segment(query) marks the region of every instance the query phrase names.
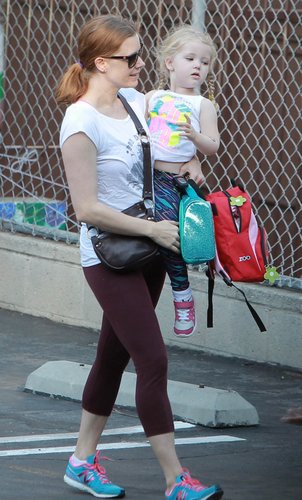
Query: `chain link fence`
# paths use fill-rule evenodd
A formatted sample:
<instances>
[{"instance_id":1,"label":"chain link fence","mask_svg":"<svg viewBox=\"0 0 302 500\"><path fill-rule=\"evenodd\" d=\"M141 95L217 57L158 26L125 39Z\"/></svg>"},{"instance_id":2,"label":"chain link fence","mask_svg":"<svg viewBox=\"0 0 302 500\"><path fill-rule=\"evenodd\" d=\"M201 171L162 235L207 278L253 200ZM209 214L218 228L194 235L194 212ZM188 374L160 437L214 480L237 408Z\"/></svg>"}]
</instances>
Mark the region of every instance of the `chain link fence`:
<instances>
[{"instance_id":1,"label":"chain link fence","mask_svg":"<svg viewBox=\"0 0 302 500\"><path fill-rule=\"evenodd\" d=\"M58 143L60 125L64 111L57 106L54 97L54 89L64 70L77 59L76 39L80 26L93 15L116 13L132 18L139 25L143 46L143 55L146 65L142 71L139 90L148 91L158 84L154 48L170 28L180 23L189 23L209 32L217 45L218 55L215 71L216 85L216 99L219 105L219 126L221 134L221 146L216 157L201 158L202 166L210 190L230 187L230 178L240 178L252 198L256 213L266 227L273 262L281 276L278 285L301 287L302 254L301 235L302 208L301 203L301 125L300 118L301 100L299 86L301 82L301 20L302 2L271 0L208 1L202 0L48 0L2 1L0 23L0 76L4 70L4 96L0 83L1 112L0 191L0 223L3 230L18 231L73 243L78 241L78 226L71 206Z\"/></svg>"}]
</instances>

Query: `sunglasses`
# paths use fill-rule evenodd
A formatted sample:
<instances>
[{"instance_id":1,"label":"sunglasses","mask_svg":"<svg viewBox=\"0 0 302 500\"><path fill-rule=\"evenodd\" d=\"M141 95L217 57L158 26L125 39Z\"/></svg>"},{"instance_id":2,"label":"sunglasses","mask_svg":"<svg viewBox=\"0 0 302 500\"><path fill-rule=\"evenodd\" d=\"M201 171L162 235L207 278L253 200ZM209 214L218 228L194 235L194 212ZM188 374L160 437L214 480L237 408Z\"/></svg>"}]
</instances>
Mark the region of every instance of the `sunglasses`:
<instances>
[{"instance_id":1,"label":"sunglasses","mask_svg":"<svg viewBox=\"0 0 302 500\"><path fill-rule=\"evenodd\" d=\"M114 59L127 61L128 65L128 68L132 68L136 65L137 61L141 54L142 49L138 49L140 50L128 56L100 56L103 57L105 59Z\"/></svg>"}]
</instances>

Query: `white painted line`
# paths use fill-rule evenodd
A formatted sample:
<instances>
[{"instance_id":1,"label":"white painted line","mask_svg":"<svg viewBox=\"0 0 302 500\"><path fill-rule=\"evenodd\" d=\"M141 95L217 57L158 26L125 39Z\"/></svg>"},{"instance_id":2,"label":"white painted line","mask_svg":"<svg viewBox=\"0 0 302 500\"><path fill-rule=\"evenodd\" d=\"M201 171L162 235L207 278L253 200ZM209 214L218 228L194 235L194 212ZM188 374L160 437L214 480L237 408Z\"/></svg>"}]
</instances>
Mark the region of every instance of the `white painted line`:
<instances>
[{"instance_id":1,"label":"white painted line","mask_svg":"<svg viewBox=\"0 0 302 500\"><path fill-rule=\"evenodd\" d=\"M75 439L78 437L78 433L66 433L62 434L58 433L60 434L30 435L17 436L7 437L1 437L0 440L0 444L13 443L22 443L30 442L43 441L62 440Z\"/></svg>"},{"instance_id":2,"label":"white painted line","mask_svg":"<svg viewBox=\"0 0 302 500\"><path fill-rule=\"evenodd\" d=\"M7 437L0 437L0 444L12 443L45 441L60 440L77 439L79 433L60 433L58 434L49 434L17 436ZM103 435L114 435L129 434L144 433L143 426L139 425L137 426L126 427L118 428L108 429L103 432ZM195 425L185 422L179 421L175 421L174 424L175 430L187 429L190 428L195 427Z\"/></svg>"},{"instance_id":3,"label":"white painted line","mask_svg":"<svg viewBox=\"0 0 302 500\"><path fill-rule=\"evenodd\" d=\"M11 456L34 455L41 454L64 453L71 453L75 451L75 446L67 447L39 448L11 450L0 451L0 456ZM143 442L120 442L118 443L113 443L103 444L101 447L99 444L98 448L103 450L116 449L132 448L145 447L149 446L149 443Z\"/></svg>"},{"instance_id":4,"label":"white painted line","mask_svg":"<svg viewBox=\"0 0 302 500\"><path fill-rule=\"evenodd\" d=\"M246 441L246 439L233 436L225 435L222 435L218 436L197 437L185 438L180 438L174 440L177 445L198 444L216 443L231 442Z\"/></svg>"},{"instance_id":5,"label":"white painted line","mask_svg":"<svg viewBox=\"0 0 302 500\"><path fill-rule=\"evenodd\" d=\"M70 453L74 452L75 448L74 446L70 447L64 447L20 449L0 451L0 457L34 455L42 454L65 453ZM244 439L226 435L222 435L220 436L197 437L187 438L180 438L175 440L175 444L179 445L215 443L233 442L246 440ZM116 443L105 443L98 445L98 449L104 450L119 449L141 448L150 446L149 442L118 442Z\"/></svg>"}]
</instances>

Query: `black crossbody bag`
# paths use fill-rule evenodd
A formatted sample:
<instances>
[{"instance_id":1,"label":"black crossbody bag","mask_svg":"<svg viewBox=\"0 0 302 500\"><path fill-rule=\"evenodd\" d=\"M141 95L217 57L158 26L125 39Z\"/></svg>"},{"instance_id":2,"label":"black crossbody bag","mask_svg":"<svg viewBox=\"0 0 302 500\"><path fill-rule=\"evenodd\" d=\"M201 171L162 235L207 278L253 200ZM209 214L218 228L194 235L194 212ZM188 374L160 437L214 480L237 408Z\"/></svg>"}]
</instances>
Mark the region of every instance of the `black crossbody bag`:
<instances>
[{"instance_id":1,"label":"black crossbody bag","mask_svg":"<svg viewBox=\"0 0 302 500\"><path fill-rule=\"evenodd\" d=\"M111 270L119 272L129 272L140 268L152 260L158 253L158 246L154 241L147 237L122 235L115 233L111 233L94 226L88 226L88 230L95 253L103 264ZM125 98L121 94L117 94L134 123L141 141L143 152L144 178L143 191L143 200L132 205L121 212L125 214L134 217L146 219L151 221L154 220L154 206L152 180L152 169L150 147L149 139L144 128L133 110Z\"/></svg>"}]
</instances>

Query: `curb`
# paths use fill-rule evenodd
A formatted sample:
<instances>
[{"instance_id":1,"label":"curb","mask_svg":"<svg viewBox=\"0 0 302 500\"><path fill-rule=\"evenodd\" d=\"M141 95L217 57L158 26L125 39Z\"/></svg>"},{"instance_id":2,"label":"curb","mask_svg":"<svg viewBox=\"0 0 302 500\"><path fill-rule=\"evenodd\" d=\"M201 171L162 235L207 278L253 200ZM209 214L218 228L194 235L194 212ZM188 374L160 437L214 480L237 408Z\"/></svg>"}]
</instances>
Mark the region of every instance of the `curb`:
<instances>
[{"instance_id":1,"label":"curb","mask_svg":"<svg viewBox=\"0 0 302 500\"><path fill-rule=\"evenodd\" d=\"M260 424L257 410L234 390L224 390L176 381L168 380L168 392L174 416L188 422L214 428L245 426L252 426ZM28 376L25 385L25 390L39 394L45 394L77 401L81 401L83 389L92 365L90 365L61 360L47 362ZM118 396L115 404L121 406L135 407L135 399L136 373L124 372Z\"/></svg>"}]
</instances>

